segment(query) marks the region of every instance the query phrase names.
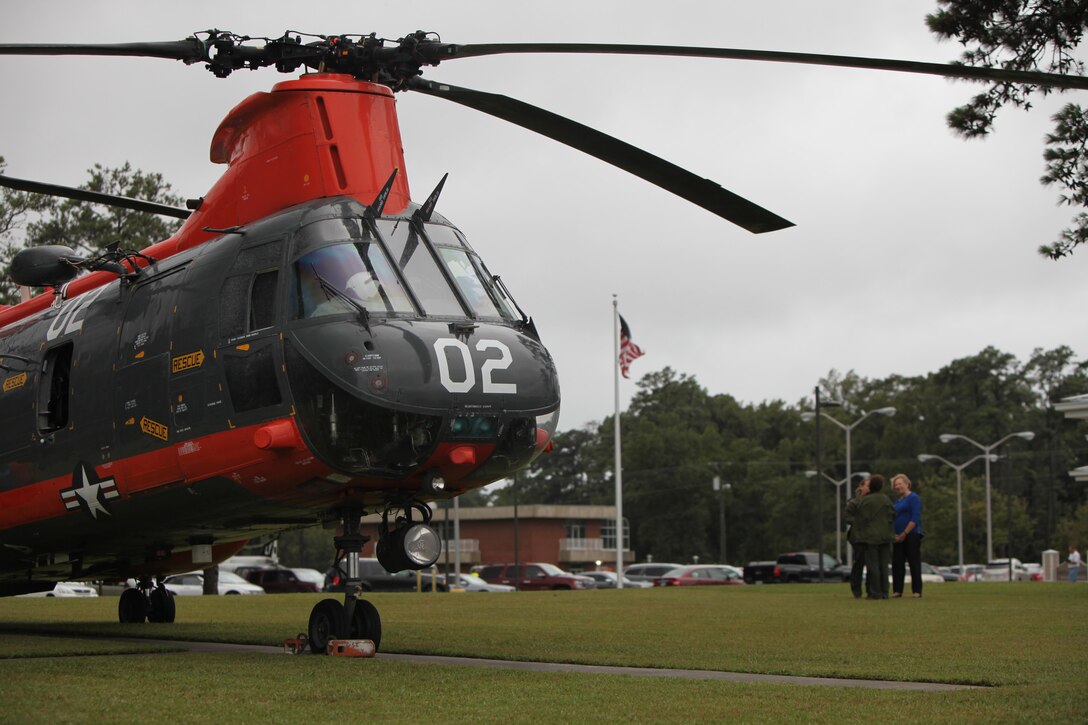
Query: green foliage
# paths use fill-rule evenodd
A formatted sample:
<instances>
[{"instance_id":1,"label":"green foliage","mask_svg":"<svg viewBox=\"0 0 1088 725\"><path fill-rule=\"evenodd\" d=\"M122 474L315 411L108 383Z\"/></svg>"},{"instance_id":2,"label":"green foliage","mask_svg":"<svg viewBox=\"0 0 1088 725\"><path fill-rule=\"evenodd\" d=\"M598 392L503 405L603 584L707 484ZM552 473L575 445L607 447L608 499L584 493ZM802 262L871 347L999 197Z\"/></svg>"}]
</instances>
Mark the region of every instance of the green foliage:
<instances>
[{"instance_id":1,"label":"green foliage","mask_svg":"<svg viewBox=\"0 0 1088 725\"><path fill-rule=\"evenodd\" d=\"M179 228L180 222L152 214L69 199L64 200L36 194L26 194L4 190L0 198L0 261L7 267L15 253L24 247L51 244L66 246L85 256L94 256L111 243L119 241L121 248L138 251L166 238ZM127 163L117 169L97 164L88 171L90 179L79 188L107 194L140 199L175 206L183 206L184 200L171 192L171 187L160 174L140 171ZM6 277L0 284L0 304L12 304L18 301L18 289ZM5 166L0 156L0 173ZM19 231L25 232L20 239L16 237Z\"/></svg>"},{"instance_id":2,"label":"green foliage","mask_svg":"<svg viewBox=\"0 0 1088 725\"><path fill-rule=\"evenodd\" d=\"M0 192L0 268L6 271L16 252L24 246L20 233L28 215L41 212L48 203L48 199L39 195L14 191L4 187ZM13 304L19 301L17 289L6 281L0 285L0 304ZM3 174L6 167L6 161L0 155L0 174Z\"/></svg>"},{"instance_id":3,"label":"green foliage","mask_svg":"<svg viewBox=\"0 0 1088 725\"><path fill-rule=\"evenodd\" d=\"M1088 112L1075 104L1069 104L1053 117L1056 129L1046 137L1048 148L1043 151L1048 170L1040 179L1044 185L1059 184L1064 190L1059 196L1059 204L1083 208L1088 206L1088 168L1086 148L1088 141ZM1081 213L1074 218L1075 227L1063 231L1059 240L1049 245L1042 245L1039 250L1042 255L1055 259L1071 254L1075 247L1085 242L1088 237L1088 215Z\"/></svg>"},{"instance_id":4,"label":"green foliage","mask_svg":"<svg viewBox=\"0 0 1088 725\"><path fill-rule=\"evenodd\" d=\"M1088 26L1088 4L1080 0L937 0L942 9L926 18L929 29L941 38L955 40L966 47L960 61L967 66L1051 72L1065 74L1084 74L1084 64L1073 56ZM1043 185L1060 184L1066 189L1059 197L1061 203L1084 208L1087 204L1085 137L1088 115L1078 105L1070 104L1054 117L1056 132L1047 137L1048 148L1044 154L1048 169L1042 180ZM1027 110L1031 108L1031 97L1036 93L1045 95L1054 90L1047 87L997 81L966 104L951 111L946 119L953 130L967 138L982 137L992 132L997 111L1006 104ZM1088 214L1080 213L1074 219L1074 226L1063 231L1058 241L1038 248L1042 255L1055 259L1068 255L1088 238Z\"/></svg>"},{"instance_id":5,"label":"green foliage","mask_svg":"<svg viewBox=\"0 0 1088 725\"><path fill-rule=\"evenodd\" d=\"M908 473L924 501L925 558L936 565L958 562L954 471L934 463L918 463L918 453L936 454L960 464L981 452L964 442L940 443L941 433L961 434L987 445L1011 433L1029 429L1037 435L1031 443L1014 438L997 451L1006 458L992 466L992 515L995 551L1001 553L1011 534L1013 556L1036 562L1042 549L1065 547L1066 522L1085 501L1085 488L1069 479L1066 472L1084 463L1086 424L1067 420L1049 406L1062 398L1088 391L1088 366L1067 346L1035 351L1026 363L991 347L927 375L869 380L832 371L820 386L846 405L824 411L847 426L869 411L894 405L895 417L872 415L851 431L852 472ZM800 415L813 407L812 399L789 405L779 400L744 406L727 394L711 395L693 378L668 368L646 375L622 420L624 513L631 524L632 544L640 561L651 553L656 561L715 561L720 553L719 498L710 485L715 475L731 485L724 494L728 561L735 564L772 557L789 549L817 549L820 523L816 482L803 474L815 466L814 426ZM558 435L555 452L542 456L519 482L520 503L613 503L613 419L600 424ZM963 502L966 557L972 563L986 560L984 479L981 462L965 471ZM825 474L838 481L846 477L846 440L840 429L823 419L821 448ZM823 481L824 550L834 554L836 497L843 491Z\"/></svg>"}]
</instances>

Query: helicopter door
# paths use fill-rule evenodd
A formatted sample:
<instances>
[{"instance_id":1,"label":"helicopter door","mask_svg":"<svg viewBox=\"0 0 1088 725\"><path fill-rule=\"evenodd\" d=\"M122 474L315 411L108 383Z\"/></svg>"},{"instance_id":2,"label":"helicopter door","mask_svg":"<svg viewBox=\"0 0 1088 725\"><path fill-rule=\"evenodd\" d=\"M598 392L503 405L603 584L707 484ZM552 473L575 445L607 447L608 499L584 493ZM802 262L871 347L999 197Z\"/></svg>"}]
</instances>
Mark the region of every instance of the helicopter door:
<instances>
[{"instance_id":1,"label":"helicopter door","mask_svg":"<svg viewBox=\"0 0 1088 725\"><path fill-rule=\"evenodd\" d=\"M171 360L170 349L171 318L175 314L177 294L186 277L186 267L182 266L163 272L132 288L128 298L120 333L114 400L117 437L116 456L127 457L162 448L172 441L168 387ZM153 476L170 480L178 476L164 458L162 463L171 470L148 471Z\"/></svg>"},{"instance_id":2,"label":"helicopter door","mask_svg":"<svg viewBox=\"0 0 1088 725\"><path fill-rule=\"evenodd\" d=\"M283 365L278 326L280 275L284 245L282 239L260 243L241 250L219 289L217 321L219 341L215 352L230 403L230 424L237 426L260 421L281 413L284 400L279 372Z\"/></svg>"},{"instance_id":3,"label":"helicopter door","mask_svg":"<svg viewBox=\"0 0 1088 725\"><path fill-rule=\"evenodd\" d=\"M37 431L43 436L66 427L69 421L69 402L71 368L74 343L69 341L54 348L47 353L43 361L37 408Z\"/></svg>"}]
</instances>

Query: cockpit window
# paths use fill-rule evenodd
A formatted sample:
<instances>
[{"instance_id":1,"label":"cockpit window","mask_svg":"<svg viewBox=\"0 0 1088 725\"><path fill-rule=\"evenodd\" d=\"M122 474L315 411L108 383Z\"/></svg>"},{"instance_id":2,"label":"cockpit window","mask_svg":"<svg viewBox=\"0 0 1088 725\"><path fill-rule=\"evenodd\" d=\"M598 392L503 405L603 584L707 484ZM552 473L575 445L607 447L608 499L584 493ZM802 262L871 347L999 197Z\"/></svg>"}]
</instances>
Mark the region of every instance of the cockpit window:
<instances>
[{"instance_id":1,"label":"cockpit window","mask_svg":"<svg viewBox=\"0 0 1088 725\"><path fill-rule=\"evenodd\" d=\"M394 260L398 264L426 315L464 317L465 312L450 287L430 250L407 219L394 220L378 220L377 226Z\"/></svg>"},{"instance_id":2,"label":"cockpit window","mask_svg":"<svg viewBox=\"0 0 1088 725\"><path fill-rule=\"evenodd\" d=\"M478 257L470 248L462 235L450 227L436 224L427 224L426 230L438 253L462 295L471 307L476 316L507 319L511 320L517 318L503 293L490 275L486 271Z\"/></svg>"},{"instance_id":3,"label":"cockpit window","mask_svg":"<svg viewBox=\"0 0 1088 725\"><path fill-rule=\"evenodd\" d=\"M357 311L352 302L377 315L416 313L409 298L380 246L375 242L347 242L321 248L307 254L295 261L295 316L304 318Z\"/></svg>"}]
</instances>

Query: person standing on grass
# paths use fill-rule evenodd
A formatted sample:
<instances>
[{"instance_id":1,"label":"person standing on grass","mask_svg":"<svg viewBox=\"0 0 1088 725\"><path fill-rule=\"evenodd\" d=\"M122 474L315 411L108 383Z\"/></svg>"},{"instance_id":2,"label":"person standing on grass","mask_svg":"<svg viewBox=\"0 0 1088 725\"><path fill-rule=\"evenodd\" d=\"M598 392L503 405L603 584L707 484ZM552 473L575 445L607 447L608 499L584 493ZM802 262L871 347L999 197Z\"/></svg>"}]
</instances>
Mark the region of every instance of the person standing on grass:
<instances>
[{"instance_id":1,"label":"person standing on grass","mask_svg":"<svg viewBox=\"0 0 1088 725\"><path fill-rule=\"evenodd\" d=\"M916 598L922 597L922 579L920 546L924 534L921 521L922 504L919 496L911 490L911 480L904 474L898 474L891 479L893 488L899 499L894 503L895 515L895 534L892 561L892 579L893 597L901 597L903 593L906 564L910 567L912 595Z\"/></svg>"},{"instance_id":2,"label":"person standing on grass","mask_svg":"<svg viewBox=\"0 0 1088 725\"><path fill-rule=\"evenodd\" d=\"M865 551L866 545L857 541L855 534L857 511L863 496L869 491L869 479L867 478L860 483L855 492L855 496L847 502L844 516L847 528L847 543L852 547L853 556L849 582L852 594L856 598L861 598L863 587L862 577L865 566Z\"/></svg>"},{"instance_id":3,"label":"person standing on grass","mask_svg":"<svg viewBox=\"0 0 1088 725\"><path fill-rule=\"evenodd\" d=\"M868 491L861 499L855 517L854 540L864 545L867 574L868 599L888 599L888 568L890 563L895 511L891 501L882 491L884 481L882 476L875 474L867 479Z\"/></svg>"},{"instance_id":4,"label":"person standing on grass","mask_svg":"<svg viewBox=\"0 0 1088 725\"><path fill-rule=\"evenodd\" d=\"M1070 583L1076 583L1078 578L1081 564L1081 557L1074 545L1070 544L1068 548L1069 552L1067 561L1068 565L1068 577Z\"/></svg>"}]
</instances>

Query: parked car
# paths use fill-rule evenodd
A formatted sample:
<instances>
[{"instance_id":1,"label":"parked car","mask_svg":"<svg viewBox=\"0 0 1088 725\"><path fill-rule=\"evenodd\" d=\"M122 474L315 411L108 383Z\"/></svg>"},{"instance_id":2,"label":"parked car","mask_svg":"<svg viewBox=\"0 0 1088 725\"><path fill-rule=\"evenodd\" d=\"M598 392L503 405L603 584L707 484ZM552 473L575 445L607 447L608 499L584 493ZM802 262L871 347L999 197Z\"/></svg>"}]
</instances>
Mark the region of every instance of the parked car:
<instances>
[{"instance_id":1,"label":"parked car","mask_svg":"<svg viewBox=\"0 0 1088 725\"><path fill-rule=\"evenodd\" d=\"M204 591L204 576L201 570L187 573L170 576L163 581L164 586L175 596L195 596L202 595ZM231 571L220 571L218 575L218 594L223 595L245 595L264 594L265 590L261 587L251 583Z\"/></svg>"},{"instance_id":2,"label":"parked car","mask_svg":"<svg viewBox=\"0 0 1088 725\"><path fill-rule=\"evenodd\" d=\"M946 566L938 566L934 567L939 574L941 574L946 582L960 582L959 575L952 570L952 567Z\"/></svg>"},{"instance_id":3,"label":"parked car","mask_svg":"<svg viewBox=\"0 0 1088 725\"><path fill-rule=\"evenodd\" d=\"M607 571L594 571L592 572L585 572L584 575L591 578L595 581L597 589L612 589L617 588L617 576L615 572ZM623 576L623 588L648 588L652 587L652 582L648 581L635 581L626 576Z\"/></svg>"},{"instance_id":4,"label":"parked car","mask_svg":"<svg viewBox=\"0 0 1088 725\"><path fill-rule=\"evenodd\" d=\"M927 584L938 583L944 583L947 579L934 567L925 562L921 562L921 576L922 582ZM908 584L912 581L909 565L905 570L904 582Z\"/></svg>"},{"instance_id":5,"label":"parked car","mask_svg":"<svg viewBox=\"0 0 1088 725\"><path fill-rule=\"evenodd\" d=\"M321 572L315 569L307 568L291 567L290 569L300 580L314 584L317 591L322 591L324 587L325 575Z\"/></svg>"},{"instance_id":6,"label":"parked car","mask_svg":"<svg viewBox=\"0 0 1088 725\"><path fill-rule=\"evenodd\" d=\"M1043 569L1041 563L1024 563L1025 572L1028 574L1030 581L1043 581Z\"/></svg>"},{"instance_id":7,"label":"parked car","mask_svg":"<svg viewBox=\"0 0 1088 725\"><path fill-rule=\"evenodd\" d=\"M59 582L51 589L19 595L19 597L57 597L61 598L74 597L95 597L99 596L97 591L92 585L82 582Z\"/></svg>"},{"instance_id":8,"label":"parked car","mask_svg":"<svg viewBox=\"0 0 1088 725\"><path fill-rule=\"evenodd\" d=\"M791 552L780 555L775 561L762 561L750 562L744 567L743 578L746 583L796 583L821 581L820 564L820 554L816 552ZM828 554L823 554L823 567L822 581L827 582L838 582L849 581L850 569Z\"/></svg>"},{"instance_id":9,"label":"parked car","mask_svg":"<svg viewBox=\"0 0 1088 725\"><path fill-rule=\"evenodd\" d=\"M641 563L627 567L624 571L625 576L633 581L643 581L652 583L653 579L662 576L676 568L683 566L677 563Z\"/></svg>"},{"instance_id":10,"label":"parked car","mask_svg":"<svg viewBox=\"0 0 1088 725\"><path fill-rule=\"evenodd\" d=\"M278 561L272 557L260 555L235 555L218 564L220 571L236 572L238 568L274 568L279 566Z\"/></svg>"},{"instance_id":11,"label":"parked car","mask_svg":"<svg viewBox=\"0 0 1088 725\"><path fill-rule=\"evenodd\" d=\"M370 592L394 592L417 591L417 572L413 570L406 570L394 573L389 572L380 564L376 558L359 558L359 571L362 590ZM326 572L324 590L328 592L344 592L344 572L336 567L332 567ZM422 588L429 591L429 585Z\"/></svg>"},{"instance_id":12,"label":"parked car","mask_svg":"<svg viewBox=\"0 0 1088 725\"><path fill-rule=\"evenodd\" d=\"M283 568L247 568L240 567L235 572L247 581L263 588L266 593L315 593L321 591L321 587L311 582L303 581L291 569Z\"/></svg>"},{"instance_id":13,"label":"parked car","mask_svg":"<svg viewBox=\"0 0 1088 725\"><path fill-rule=\"evenodd\" d=\"M549 563L528 563L523 565L505 564L488 565L481 568L479 572L480 577L489 582L514 586L519 590L582 590L589 588L583 578L568 573Z\"/></svg>"},{"instance_id":14,"label":"parked car","mask_svg":"<svg viewBox=\"0 0 1088 725\"><path fill-rule=\"evenodd\" d=\"M949 567L952 572L958 575L959 581L966 582L975 582L982 581L982 574L985 568L982 564L968 564L961 567L957 565Z\"/></svg>"},{"instance_id":15,"label":"parked car","mask_svg":"<svg viewBox=\"0 0 1088 725\"><path fill-rule=\"evenodd\" d=\"M469 592L512 592L517 590L514 586L490 583L478 576L469 574L459 574L451 573L448 578L444 575L438 575L438 585L445 589L447 580L453 588L459 588ZM429 588L429 577L425 576L424 584L425 588Z\"/></svg>"},{"instance_id":16,"label":"parked car","mask_svg":"<svg viewBox=\"0 0 1088 725\"><path fill-rule=\"evenodd\" d=\"M1012 558L1010 567L1010 559L1006 558L992 560L987 564L983 573L983 581L989 582L1008 581L1025 581L1029 580L1029 576L1019 559Z\"/></svg>"},{"instance_id":17,"label":"parked car","mask_svg":"<svg viewBox=\"0 0 1088 725\"><path fill-rule=\"evenodd\" d=\"M662 576L654 579L653 583L654 587L675 586L732 585L741 585L745 584L743 576L732 567L716 565L695 565L676 568Z\"/></svg>"}]
</instances>

